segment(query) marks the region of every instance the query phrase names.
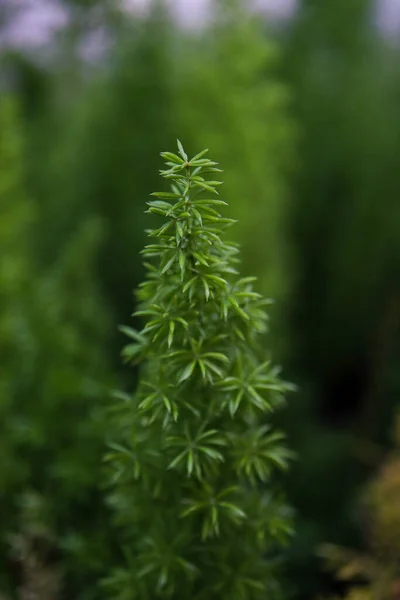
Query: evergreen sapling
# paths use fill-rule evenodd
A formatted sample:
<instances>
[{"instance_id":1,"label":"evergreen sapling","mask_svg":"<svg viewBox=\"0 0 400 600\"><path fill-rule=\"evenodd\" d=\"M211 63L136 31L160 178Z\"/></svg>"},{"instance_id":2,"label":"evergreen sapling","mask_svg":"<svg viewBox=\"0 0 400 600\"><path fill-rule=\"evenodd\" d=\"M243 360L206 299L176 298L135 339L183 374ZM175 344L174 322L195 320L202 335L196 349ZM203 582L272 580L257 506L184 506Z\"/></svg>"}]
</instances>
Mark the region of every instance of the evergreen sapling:
<instances>
[{"instance_id":1,"label":"evergreen sapling","mask_svg":"<svg viewBox=\"0 0 400 600\"><path fill-rule=\"evenodd\" d=\"M206 150L189 159L179 141L178 154L162 152L167 168L160 173L171 185L171 191L154 193L147 212L161 217L165 220L159 228L147 231L153 242L143 250L147 275L137 292L139 306L135 315L146 320L140 332L126 326L120 329L132 340L122 351L126 361L140 368L139 384L134 395L116 394L118 401L113 407L116 442L111 444L106 460L111 465L113 490L109 500L123 533L127 566L117 570L104 582L112 597L118 600L168 598L187 600L249 600L276 597L278 588L274 574L276 544L282 543L291 532L290 514L272 480L275 467L286 468L290 454L284 445L283 436L268 425L268 416L284 402L284 394L293 387L282 381L277 368L266 358L263 343L267 325L266 300L253 290L254 277L240 278L237 269L239 247L223 239L224 230L234 222L219 212L227 203L218 198L219 181L207 180L205 175L221 172L216 163L206 158Z\"/></svg>"}]
</instances>

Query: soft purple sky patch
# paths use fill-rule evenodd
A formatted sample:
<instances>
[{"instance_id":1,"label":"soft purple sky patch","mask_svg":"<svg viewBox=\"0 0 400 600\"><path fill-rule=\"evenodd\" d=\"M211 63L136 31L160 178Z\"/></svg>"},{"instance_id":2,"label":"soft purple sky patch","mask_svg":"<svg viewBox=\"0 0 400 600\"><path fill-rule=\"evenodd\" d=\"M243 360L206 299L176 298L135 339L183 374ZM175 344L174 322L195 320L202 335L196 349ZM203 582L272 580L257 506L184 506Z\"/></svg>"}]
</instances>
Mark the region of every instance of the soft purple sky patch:
<instances>
[{"instance_id":1,"label":"soft purple sky patch","mask_svg":"<svg viewBox=\"0 0 400 600\"><path fill-rule=\"evenodd\" d=\"M203 24L207 20L207 16L212 0L167 0L167 3L174 15L181 24L192 27ZM280 19L289 17L295 10L298 4L298 0L248 0L248 5L255 10L265 12L275 19ZM144 12L149 5L149 0L124 0L124 5L129 9Z\"/></svg>"},{"instance_id":2,"label":"soft purple sky patch","mask_svg":"<svg viewBox=\"0 0 400 600\"><path fill-rule=\"evenodd\" d=\"M385 31L388 35L395 35L399 33L400 29L400 0L380 0L377 4L377 16L378 26Z\"/></svg>"},{"instance_id":3,"label":"soft purple sky patch","mask_svg":"<svg viewBox=\"0 0 400 600\"><path fill-rule=\"evenodd\" d=\"M253 3L255 9L265 12L273 18L279 20L288 18L294 14L298 6L299 2L298 0L254 0Z\"/></svg>"},{"instance_id":4,"label":"soft purple sky patch","mask_svg":"<svg viewBox=\"0 0 400 600\"><path fill-rule=\"evenodd\" d=\"M15 16L10 21L5 31L2 32L0 40L2 45L6 45L32 47L41 46L43 42L48 43L55 32L66 25L68 21L68 16L66 10L53 0L9 0L9 4L15 12ZM3 4L7 6L7 1Z\"/></svg>"},{"instance_id":5,"label":"soft purple sky patch","mask_svg":"<svg viewBox=\"0 0 400 600\"><path fill-rule=\"evenodd\" d=\"M167 0L166 4L169 8L172 14L177 18L179 22L185 25L194 26L198 24L203 24L206 19L207 14L210 3L210 0ZM123 3L128 10L141 13L145 13L150 5L149 0L124 0Z\"/></svg>"},{"instance_id":6,"label":"soft purple sky patch","mask_svg":"<svg viewBox=\"0 0 400 600\"><path fill-rule=\"evenodd\" d=\"M3 6L13 8L15 14L5 31L0 34L0 46L15 46L31 48L48 46L56 32L64 27L68 20L67 11L55 0L0 0ZM170 7L176 17L182 25L193 26L202 25L206 19L211 0L167 0ZM377 23L386 33L392 35L400 33L400 0L375 0ZM290 17L296 9L299 0L248 0L248 5L267 14L273 19L280 20ZM150 0L120 0L126 7L139 12L145 12ZM97 43L93 40L93 49Z\"/></svg>"},{"instance_id":7,"label":"soft purple sky patch","mask_svg":"<svg viewBox=\"0 0 400 600\"><path fill-rule=\"evenodd\" d=\"M0 41L1 45L12 46L23 46L29 48L44 46L51 42L53 35L67 23L68 19L66 10L55 0L3 0L4 5L8 5L16 10L14 15L5 31L1 34ZM167 0L172 12L181 24L194 27L203 24L206 20L211 0ZM263 11L275 18L280 19L289 16L295 9L298 0L249 0L249 5L258 10ZM128 9L141 13L145 12L149 5L149 0L122 0L122 4Z\"/></svg>"}]
</instances>

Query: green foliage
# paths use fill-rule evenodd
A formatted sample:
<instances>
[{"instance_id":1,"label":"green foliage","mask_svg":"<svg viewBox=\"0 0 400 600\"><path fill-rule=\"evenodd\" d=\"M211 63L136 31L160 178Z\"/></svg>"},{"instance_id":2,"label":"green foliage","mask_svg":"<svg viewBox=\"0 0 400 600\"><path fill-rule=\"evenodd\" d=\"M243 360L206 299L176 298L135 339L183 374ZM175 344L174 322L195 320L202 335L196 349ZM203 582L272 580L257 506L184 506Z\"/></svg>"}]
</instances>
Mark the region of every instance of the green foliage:
<instances>
[{"instance_id":1,"label":"green foliage","mask_svg":"<svg viewBox=\"0 0 400 600\"><path fill-rule=\"evenodd\" d=\"M179 107L178 119L190 146L194 148L210 144L219 163L224 164L224 182L233 217L240 222L234 233L234 239L241 244L244 267L258 275L261 288L264 292L278 300L284 299L291 287L291 274L289 270L291 254L286 231L288 191L288 176L292 169L294 160L295 125L289 114L290 93L288 87L275 76L281 59L277 44L267 35L262 22L251 15L245 3L222 0L211 3L210 11L211 24L198 39L188 39L177 73L177 103Z\"/></svg>"},{"instance_id":2,"label":"green foliage","mask_svg":"<svg viewBox=\"0 0 400 600\"><path fill-rule=\"evenodd\" d=\"M395 434L396 448L385 457L378 471L366 487L363 493L361 507L366 516L365 523L365 534L368 551L362 552L339 547L332 545L325 545L321 547L320 554L325 559L327 568L334 569L338 580L345 582L348 589L345 598L349 600L371 600L385 598L395 600L398 596L400 588L398 565L400 554L400 517L399 513L400 497L400 419L398 414L395 421L396 429Z\"/></svg>"},{"instance_id":3,"label":"green foliage","mask_svg":"<svg viewBox=\"0 0 400 600\"><path fill-rule=\"evenodd\" d=\"M130 308L130 282L139 283L143 270L131 257L139 254L145 240L143 214L138 201L153 185L157 168L156 160L158 149L170 143L171 95L169 50L170 42L169 24L164 17L164 12L155 8L143 23L129 23L121 33L111 59L112 66L91 79L87 90L67 114L55 147L53 139L47 156L49 163L44 162L38 177L43 180L43 191L38 198L45 218L53 224L51 228L45 226L38 246L43 261L47 263L50 257L63 251L63 244L74 232L77 224L94 214L102 220L103 232L94 260L102 289L115 322L120 323Z\"/></svg>"},{"instance_id":4,"label":"green foliage","mask_svg":"<svg viewBox=\"0 0 400 600\"><path fill-rule=\"evenodd\" d=\"M163 219L157 228L147 231L152 241L142 252L146 260L147 277L137 291L139 304L135 317L145 317L145 326L139 330L123 327L130 340L122 353L126 361L140 367L140 380L134 396L119 394L113 409L115 416L115 439L106 458L111 467L114 490L110 498L126 549L127 565L113 573L105 583L111 597L121 600L162 598L244 600L279 596L274 563L276 545L284 541L291 530L288 508L284 505L273 476L274 468L286 468L291 453L285 448L282 434L270 428L269 417L283 403L284 394L293 387L282 381L263 348L261 341L267 322L265 307L269 302L253 290L254 277L240 278L237 269L239 246L223 240L224 232L234 221L221 215L219 210L227 204L218 197L219 181L207 179L220 171L204 150L190 159L178 141L178 154L162 152L167 168L160 173L171 185L171 191L154 193L147 212Z\"/></svg>"},{"instance_id":5,"label":"green foliage","mask_svg":"<svg viewBox=\"0 0 400 600\"><path fill-rule=\"evenodd\" d=\"M1 210L0 247L2 258L0 270L0 353L3 358L0 379L0 418L2 425L0 479L1 494L0 503L3 524L1 532L0 588L14 587L6 560L9 553L8 534L20 532L18 504L22 494L33 492L42 495L48 508L46 517L63 557L63 569L72 593L78 594L76 587L83 574L87 578L98 569L108 550L102 539L106 532L98 527L105 514L98 489L101 450L105 434L105 423L101 399L104 395L104 386L111 382L104 346L108 328L108 320L93 277L93 260L101 231L96 220L87 220L64 247L62 257L44 272L34 261L33 242L39 221L32 202L24 192L23 151L23 135L13 99L2 100L0 110L1 128L0 151L0 204Z\"/></svg>"},{"instance_id":6,"label":"green foliage","mask_svg":"<svg viewBox=\"0 0 400 600\"><path fill-rule=\"evenodd\" d=\"M297 189L298 201L292 213L296 250L301 271L299 279L301 302L296 308L298 316L310 329L305 337L305 351L317 347L319 369L329 371L334 360L332 354L334 348L338 360L345 361L361 355L375 343L391 295L395 293L395 265L392 257L399 255L397 201L391 190L399 183L396 161L399 126L395 80L387 62L388 57L379 41L373 36L368 23L369 1L359 0L350 3L329 1L317 6L310 0L304 0L304 18L295 26L289 57L293 61L291 77L298 91L297 112L303 128L301 151L303 161ZM338 20L338 14L347 14L346 18ZM343 330L349 331L348 337L340 335Z\"/></svg>"},{"instance_id":7,"label":"green foliage","mask_svg":"<svg viewBox=\"0 0 400 600\"><path fill-rule=\"evenodd\" d=\"M297 528L296 551L291 578L303 588L305 597L315 597L320 591L319 565L312 564L315 546L325 540L348 546L358 537L351 507L360 486L368 475L368 467L358 461L360 440L373 440L386 443L393 404L398 402L399 386L398 372L399 256L400 227L398 206L400 121L398 107L398 56L390 55L373 26L369 1L303 0L287 41L287 79L293 89L296 114L301 130L299 149L300 167L293 183L293 202L290 209L291 241L296 260L296 277L289 300L287 319L290 338L285 364L290 364L301 389L298 400L285 414L284 428L290 432L293 445L302 457L296 476L289 483L291 497L302 516Z\"/></svg>"},{"instance_id":8,"label":"green foliage","mask_svg":"<svg viewBox=\"0 0 400 600\"><path fill-rule=\"evenodd\" d=\"M0 242L2 253L2 259L0 265L0 338L3 360L3 366L0 378L1 400L1 421L5 423L5 415L14 408L12 399L16 394L21 379L16 376L20 370L21 378L27 370L27 361L21 362L16 350L20 343L28 341L26 333L26 316L24 312L24 289L29 280L29 272L27 266L27 232L32 219L32 209L21 187L22 169L22 136L16 125L17 120L15 103L9 98L3 99L0 108L1 129L0 148L0 196L2 217L0 227ZM15 473L11 463L13 454L8 445L8 434L1 438L2 452L5 459L2 463L0 479L2 489L7 488L10 481L18 477L18 472ZM15 373L15 377L8 377L10 372Z\"/></svg>"},{"instance_id":9,"label":"green foliage","mask_svg":"<svg viewBox=\"0 0 400 600\"><path fill-rule=\"evenodd\" d=\"M281 425L301 459L285 481L299 516L286 570L295 598L311 598L323 593L326 580L314 550L322 540L353 548L360 528L353 518L353 501L371 468L357 461L369 437L387 443L386 431L400 388L398 327L400 142L398 49L385 46L375 32L370 0L302 0L293 20L271 31L272 22L251 15L245 0L213 0L206 26L188 30L176 27L165 9L165 0L155 1L149 15L120 11L121 3L108 0L64 0L71 20L40 52L2 52L1 90L12 88L18 97L19 117L13 104L2 96L0 114L0 355L1 488L0 596L7 587L16 593L24 565L5 562L10 553L8 531L30 547L30 529L19 509L20 498L40 498L44 507L34 523L53 533L50 545L60 551L55 562L39 549L36 557L46 571L60 573L61 597L85 600L104 597L92 582L121 560L97 486L103 438L110 434L102 416L103 390L93 382L109 383L110 362L135 390L140 364L121 366L117 353L122 338L116 327L132 309L131 289L144 278L139 252L145 243L145 218L141 203L148 190L157 189L158 149L170 147L173 131L180 131L189 152L207 145L224 167L224 189L230 204L230 216L240 221L231 231L233 240L241 243L243 271L258 276L258 291L279 300L271 310L270 332L259 336L260 347L268 345L301 384L296 402L262 422L253 434L269 441L263 426ZM143 373L140 410L163 421L167 408L182 423L182 409L169 392L177 393L203 376L200 365L188 361L188 378L156 397L152 378ZM132 539L143 539L143 528L129 523L133 505L145 505L122 473L115 497L126 507L117 512L130 548ZM184 479L189 467L192 481L209 469L206 455L185 453L175 466ZM265 462L247 471L241 462L240 478L271 486ZM160 338L171 339L171 352L183 337L183 323L175 319L165 324ZM208 308L219 298L207 277L193 292ZM235 424L246 400L232 389L230 398ZM185 451L183 428L172 434L177 458ZM238 387L240 375L226 372L230 365L207 358ZM88 63L81 59L88 46L98 46L100 60ZM205 446L226 458L227 447L214 444L216 433ZM246 448L244 436L234 449L237 465ZM128 417L122 410L119 432L127 428ZM131 577L131 570L122 569L121 577ZM133 410L133 432L139 427ZM296 178L289 172L296 161ZM112 384L125 387L125 379Z\"/></svg>"}]
</instances>

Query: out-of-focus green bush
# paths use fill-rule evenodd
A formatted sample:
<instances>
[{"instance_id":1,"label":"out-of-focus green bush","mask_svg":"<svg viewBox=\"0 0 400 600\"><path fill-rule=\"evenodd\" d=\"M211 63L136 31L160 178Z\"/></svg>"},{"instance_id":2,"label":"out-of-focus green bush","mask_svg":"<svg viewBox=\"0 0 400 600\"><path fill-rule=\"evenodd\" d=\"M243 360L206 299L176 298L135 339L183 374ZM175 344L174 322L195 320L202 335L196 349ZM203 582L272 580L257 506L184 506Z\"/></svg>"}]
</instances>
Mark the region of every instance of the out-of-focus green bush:
<instances>
[{"instance_id":1,"label":"out-of-focus green bush","mask_svg":"<svg viewBox=\"0 0 400 600\"><path fill-rule=\"evenodd\" d=\"M288 176L292 173L295 155L296 126L290 115L291 95L288 88L276 74L281 59L279 46L266 33L262 20L250 14L244 2L214 1L209 26L198 37L186 40L182 59L175 68L177 83L175 92L178 110L178 128L190 147L204 146L212 148L217 160L225 165L224 184L234 218L238 219L236 230L233 234L242 247L244 268L258 274L263 291L281 303L286 300L291 288L291 251L287 228L289 203ZM279 323L280 337L282 342L282 323Z\"/></svg>"},{"instance_id":2,"label":"out-of-focus green bush","mask_svg":"<svg viewBox=\"0 0 400 600\"><path fill-rule=\"evenodd\" d=\"M97 215L102 219L103 231L95 259L96 273L110 308L115 328L131 310L132 290L138 283L142 274L139 253L144 243L144 207L159 167L159 148L167 147L173 137L170 132L175 127L171 114L170 48L171 40L168 21L162 9L155 9L144 22L127 22L108 60L108 65L89 81L79 101L71 106L49 155L50 174L43 173L44 165L39 166L46 184L42 198L37 199L44 205L44 216L53 223L52 230L43 232L42 255L45 261L53 251L64 251L59 246L59 240L69 238L76 228L76 224L91 214ZM121 339L115 340L114 352L117 357Z\"/></svg>"},{"instance_id":3,"label":"out-of-focus green bush","mask_svg":"<svg viewBox=\"0 0 400 600\"><path fill-rule=\"evenodd\" d=\"M191 148L213 145L217 158L226 164L225 180L234 217L240 219L235 238L242 243L245 267L259 274L262 286L267 294L284 301L290 288L290 246L285 236L288 196L287 176L294 161L294 125L289 116L289 94L286 86L280 83L275 73L279 54L277 46L267 38L260 22L252 18L244 8L229 8L229 1L214 6L215 20L195 37L178 29L162 3L156 3L149 16L140 22L133 21L123 29L105 69L89 83L81 101L73 107L50 152L50 179L47 174L46 213L54 224L51 232L44 232L45 254L57 245L58 239L73 228L80 215L90 210L104 217L105 233L100 250L101 278L115 314L122 319L129 309L131 284L137 284L142 274L140 263L136 258L143 243L143 207L160 163L157 155L159 148L168 147L177 135Z\"/></svg>"},{"instance_id":4,"label":"out-of-focus green bush","mask_svg":"<svg viewBox=\"0 0 400 600\"><path fill-rule=\"evenodd\" d=\"M366 487L362 500L361 507L368 550L364 553L353 551L330 545L321 547L320 552L326 561L327 567L335 569L337 578L343 583L347 591L345 596L346 600L395 600L399 597L400 589L400 574L399 570L400 548L400 437L400 417L396 418L396 448L386 456L377 473Z\"/></svg>"},{"instance_id":5,"label":"out-of-focus green bush","mask_svg":"<svg viewBox=\"0 0 400 600\"><path fill-rule=\"evenodd\" d=\"M291 493L300 515L290 577L301 582L303 598L313 597L322 584L320 567L312 557L315 545L325 540L343 544L351 544L359 535L352 508L359 489L369 475L370 468L358 460L363 440L387 443L387 428L399 393L397 331L399 298L400 228L398 201L400 186L400 114L398 108L398 55L391 53L378 33L368 0L327 0L323 2L303 0L287 33L285 79L291 85L295 111L300 130L299 155L300 164L293 182L293 197L289 212L292 250L296 258L296 270L289 300L288 327L291 343L287 347L295 379L301 385L298 400L284 416L294 444L301 457L290 481Z\"/></svg>"},{"instance_id":6,"label":"out-of-focus green bush","mask_svg":"<svg viewBox=\"0 0 400 600\"><path fill-rule=\"evenodd\" d=\"M0 244L0 351L2 358L0 378L1 452L0 477L2 526L1 533L0 587L13 590L16 585L9 557L8 535L20 531L18 508L21 496L31 490L43 496L48 510L47 518L56 540L55 547L61 554L62 569L71 592L76 594L82 579L90 579L107 557L111 540L106 538L105 513L101 493L101 455L106 433L103 406L111 379L106 350L109 318L98 292L98 286L93 269L93 260L101 233L98 220L88 220L77 227L57 261L46 270L40 269L34 259L34 245L41 218L25 191L22 159L24 135L14 99L2 99L0 106L0 203L1 209Z\"/></svg>"}]
</instances>

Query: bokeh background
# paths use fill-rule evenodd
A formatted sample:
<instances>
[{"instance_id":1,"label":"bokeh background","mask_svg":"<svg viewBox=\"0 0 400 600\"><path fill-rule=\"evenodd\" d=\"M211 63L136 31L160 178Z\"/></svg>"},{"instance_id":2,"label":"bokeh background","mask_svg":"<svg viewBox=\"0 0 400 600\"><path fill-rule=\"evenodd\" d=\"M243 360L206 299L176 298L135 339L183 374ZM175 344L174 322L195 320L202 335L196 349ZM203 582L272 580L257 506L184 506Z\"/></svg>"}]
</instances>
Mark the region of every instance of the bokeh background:
<instances>
[{"instance_id":1,"label":"bokeh background","mask_svg":"<svg viewBox=\"0 0 400 600\"><path fill-rule=\"evenodd\" d=\"M0 0L0 598L94 600L102 598L96 583L121 559L112 521L104 500L102 458L108 435L106 406L110 404L110 388L134 388L136 374L122 365L119 355L123 342L117 325L129 322L134 306L132 291L144 276L139 253L146 240L145 228L150 226L144 211L150 193L159 188L160 151L174 149L177 136L193 154L207 147L224 169L224 194L238 223L231 233L242 245L243 273L258 276L261 292L274 299L268 343L287 377L300 387L277 418L298 458L282 482L296 514L296 535L284 554L284 585L288 599L307 600L346 594L355 583L373 583L388 565L393 586L400 575L400 466L381 470L396 447L395 428L400 382L400 0L164 0ZM366 569L349 565L338 574L328 563L320 544L339 545L371 560ZM371 480L380 482L381 471L390 483L379 488L372 507L363 500ZM399 598L399 588L392 587L389 597L381 590L373 599ZM373 533L384 522L380 545Z\"/></svg>"}]
</instances>

